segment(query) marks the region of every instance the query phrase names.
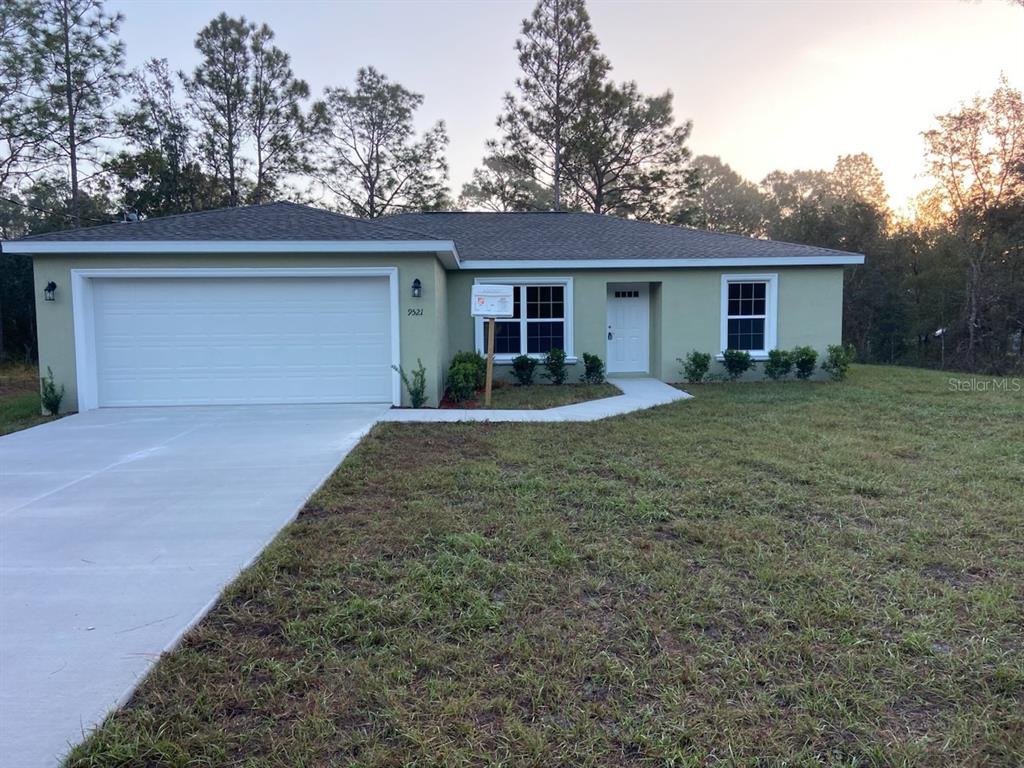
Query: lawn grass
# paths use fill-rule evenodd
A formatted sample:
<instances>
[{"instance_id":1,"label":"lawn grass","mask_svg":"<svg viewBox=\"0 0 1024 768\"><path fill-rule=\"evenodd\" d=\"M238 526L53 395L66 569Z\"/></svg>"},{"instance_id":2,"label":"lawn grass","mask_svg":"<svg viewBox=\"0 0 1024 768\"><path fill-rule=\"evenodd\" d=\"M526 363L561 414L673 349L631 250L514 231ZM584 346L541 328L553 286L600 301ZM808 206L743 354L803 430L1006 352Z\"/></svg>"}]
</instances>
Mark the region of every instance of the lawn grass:
<instances>
[{"instance_id":1,"label":"lawn grass","mask_svg":"<svg viewBox=\"0 0 1024 768\"><path fill-rule=\"evenodd\" d=\"M696 399L610 420L584 424L385 424L374 430L178 650L163 660L129 703L69 758L71 766L592 766L965 766L1021 766L1024 748L1024 392L950 392L947 375L919 370L856 366L847 382L694 386Z\"/></svg>"},{"instance_id":2,"label":"lawn grass","mask_svg":"<svg viewBox=\"0 0 1024 768\"><path fill-rule=\"evenodd\" d=\"M42 415L40 402L38 372L34 366L9 364L0 367L0 436L24 429L52 420L52 417Z\"/></svg>"},{"instance_id":3,"label":"lawn grass","mask_svg":"<svg viewBox=\"0 0 1024 768\"><path fill-rule=\"evenodd\" d=\"M608 382L601 384L568 384L562 385L538 384L519 386L508 384L492 390L492 409L543 409L567 405L619 395L622 391ZM474 403L475 407L484 408L482 393Z\"/></svg>"}]
</instances>

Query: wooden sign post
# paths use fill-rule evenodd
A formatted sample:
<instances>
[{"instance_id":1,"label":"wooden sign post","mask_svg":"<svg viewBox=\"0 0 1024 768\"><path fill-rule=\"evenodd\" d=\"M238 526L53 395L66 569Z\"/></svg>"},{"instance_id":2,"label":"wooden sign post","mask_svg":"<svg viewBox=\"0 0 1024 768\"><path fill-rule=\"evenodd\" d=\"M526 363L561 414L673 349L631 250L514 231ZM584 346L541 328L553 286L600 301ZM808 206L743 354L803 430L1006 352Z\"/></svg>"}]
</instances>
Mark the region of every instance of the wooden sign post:
<instances>
[{"instance_id":1,"label":"wooden sign post","mask_svg":"<svg viewBox=\"0 0 1024 768\"><path fill-rule=\"evenodd\" d=\"M495 336L495 317L487 318L487 355L486 372L485 395L485 408L490 408L493 376L493 367Z\"/></svg>"},{"instance_id":2,"label":"wooden sign post","mask_svg":"<svg viewBox=\"0 0 1024 768\"><path fill-rule=\"evenodd\" d=\"M490 407L493 382L493 369L495 346L495 330L496 318L512 318L515 310L514 287L506 285L485 285L477 284L472 287L471 308L471 316L486 319L486 367L485 390L485 409Z\"/></svg>"}]
</instances>

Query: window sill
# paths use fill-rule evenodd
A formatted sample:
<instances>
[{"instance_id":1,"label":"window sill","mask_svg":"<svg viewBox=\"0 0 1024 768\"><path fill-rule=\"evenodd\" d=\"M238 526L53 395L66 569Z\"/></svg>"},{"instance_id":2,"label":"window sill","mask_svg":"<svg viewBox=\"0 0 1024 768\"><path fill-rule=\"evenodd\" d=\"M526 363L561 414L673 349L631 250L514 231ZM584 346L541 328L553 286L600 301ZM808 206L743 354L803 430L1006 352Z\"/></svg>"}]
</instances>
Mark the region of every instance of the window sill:
<instances>
[{"instance_id":1,"label":"window sill","mask_svg":"<svg viewBox=\"0 0 1024 768\"><path fill-rule=\"evenodd\" d=\"M511 365L516 356L500 355L495 355L494 362L495 365ZM565 364L574 364L578 362L578 358L575 356L567 356L565 360ZM531 354L529 357L542 363L546 355L535 354Z\"/></svg>"},{"instance_id":2,"label":"window sill","mask_svg":"<svg viewBox=\"0 0 1024 768\"><path fill-rule=\"evenodd\" d=\"M766 361L769 359L766 351L749 351L750 356L753 361ZM721 363L725 359L723 354L718 354L714 358Z\"/></svg>"}]
</instances>

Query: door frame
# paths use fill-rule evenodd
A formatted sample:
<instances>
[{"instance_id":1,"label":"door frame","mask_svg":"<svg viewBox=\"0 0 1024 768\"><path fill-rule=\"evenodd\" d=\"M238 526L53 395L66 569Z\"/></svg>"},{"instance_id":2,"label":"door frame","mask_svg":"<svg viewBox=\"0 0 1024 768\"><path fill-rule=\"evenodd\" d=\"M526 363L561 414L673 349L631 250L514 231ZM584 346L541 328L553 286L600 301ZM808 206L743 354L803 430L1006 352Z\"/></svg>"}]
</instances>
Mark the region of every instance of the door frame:
<instances>
[{"instance_id":1,"label":"door frame","mask_svg":"<svg viewBox=\"0 0 1024 768\"><path fill-rule=\"evenodd\" d=\"M400 365L400 323L397 267L350 267L298 268L103 268L71 270L71 290L76 376L79 413L98 408L98 374L96 362L93 279L137 279L141 278L164 279L197 278L291 278L386 277L389 281L391 369L391 389L392 405L401 405L401 379L395 368Z\"/></svg>"},{"instance_id":2,"label":"door frame","mask_svg":"<svg viewBox=\"0 0 1024 768\"><path fill-rule=\"evenodd\" d=\"M639 290L644 308L644 343L643 348L644 366L642 370L623 370L619 371L611 369L612 360L608 345L608 340L606 335L606 347L607 369L609 374L620 373L624 374L631 373L641 373L650 374L651 355L650 344L651 340L650 327L650 282L615 282L606 284L606 328L611 325L609 316L611 311L612 302L616 299L612 293L616 290Z\"/></svg>"}]
</instances>

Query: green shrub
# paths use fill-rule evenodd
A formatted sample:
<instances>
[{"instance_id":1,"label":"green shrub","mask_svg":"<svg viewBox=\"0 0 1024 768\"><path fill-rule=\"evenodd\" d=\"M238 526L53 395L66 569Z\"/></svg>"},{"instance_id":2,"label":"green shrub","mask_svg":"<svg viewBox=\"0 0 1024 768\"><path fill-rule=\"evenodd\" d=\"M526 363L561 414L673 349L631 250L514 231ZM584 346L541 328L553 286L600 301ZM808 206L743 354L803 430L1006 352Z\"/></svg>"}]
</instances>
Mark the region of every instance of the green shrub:
<instances>
[{"instance_id":1,"label":"green shrub","mask_svg":"<svg viewBox=\"0 0 1024 768\"><path fill-rule=\"evenodd\" d=\"M817 359L817 351L813 348L809 346L798 346L790 352L797 378L804 380L808 379L813 373Z\"/></svg>"},{"instance_id":2,"label":"green shrub","mask_svg":"<svg viewBox=\"0 0 1024 768\"><path fill-rule=\"evenodd\" d=\"M552 384L561 385L565 383L568 374L568 370L566 364L566 354L563 350L555 348L550 350L547 354L544 360L544 366L547 372L543 374L546 379L550 380Z\"/></svg>"},{"instance_id":3,"label":"green shrub","mask_svg":"<svg viewBox=\"0 0 1024 768\"><path fill-rule=\"evenodd\" d=\"M789 375L793 366L793 358L789 351L776 349L768 351L768 359L765 364L764 369L767 376L774 380L782 379Z\"/></svg>"},{"instance_id":4,"label":"green shrub","mask_svg":"<svg viewBox=\"0 0 1024 768\"><path fill-rule=\"evenodd\" d=\"M451 361L449 369L449 375L456 366L464 364L472 367L474 374L475 389L479 389L484 387L486 378L486 358L478 352L466 352L460 351L455 354Z\"/></svg>"},{"instance_id":5,"label":"green shrub","mask_svg":"<svg viewBox=\"0 0 1024 768\"><path fill-rule=\"evenodd\" d=\"M532 384L536 368L538 364L537 360L525 354L521 354L512 360L512 375L520 386L527 386Z\"/></svg>"},{"instance_id":6,"label":"green shrub","mask_svg":"<svg viewBox=\"0 0 1024 768\"><path fill-rule=\"evenodd\" d=\"M723 363L728 375L729 380L734 381L741 377L744 373L752 367L753 361L749 353L744 350L725 350L723 353Z\"/></svg>"},{"instance_id":7,"label":"green shrub","mask_svg":"<svg viewBox=\"0 0 1024 768\"><path fill-rule=\"evenodd\" d=\"M842 381L846 377L850 364L855 360L855 351L852 345L829 345L827 348L827 358L821 363L821 368L829 374L833 381Z\"/></svg>"},{"instance_id":8,"label":"green shrub","mask_svg":"<svg viewBox=\"0 0 1024 768\"><path fill-rule=\"evenodd\" d=\"M411 404L413 408L421 408L426 402L426 370L419 358L417 368L413 370L411 380L401 366L392 366L399 374L404 385L409 394Z\"/></svg>"},{"instance_id":9,"label":"green shrub","mask_svg":"<svg viewBox=\"0 0 1024 768\"><path fill-rule=\"evenodd\" d=\"M580 379L587 384L601 384L605 382L605 365L601 358L595 354L583 353L582 358L584 365L584 371Z\"/></svg>"},{"instance_id":10,"label":"green shrub","mask_svg":"<svg viewBox=\"0 0 1024 768\"><path fill-rule=\"evenodd\" d=\"M47 376L43 377L41 381L41 401L43 406L50 415L58 415L65 392L65 386L62 384L58 390L55 384L52 370L49 366L47 369Z\"/></svg>"},{"instance_id":11,"label":"green shrub","mask_svg":"<svg viewBox=\"0 0 1024 768\"><path fill-rule=\"evenodd\" d=\"M706 376L710 367L711 361L711 354L694 350L689 353L685 359L679 358L676 360L682 364L682 372L688 382L693 383L700 383Z\"/></svg>"},{"instance_id":12,"label":"green shrub","mask_svg":"<svg viewBox=\"0 0 1024 768\"><path fill-rule=\"evenodd\" d=\"M463 361L450 366L447 377L447 389L449 397L453 402L462 402L471 398L480 388L477 384L478 379L476 366L470 361Z\"/></svg>"}]
</instances>

